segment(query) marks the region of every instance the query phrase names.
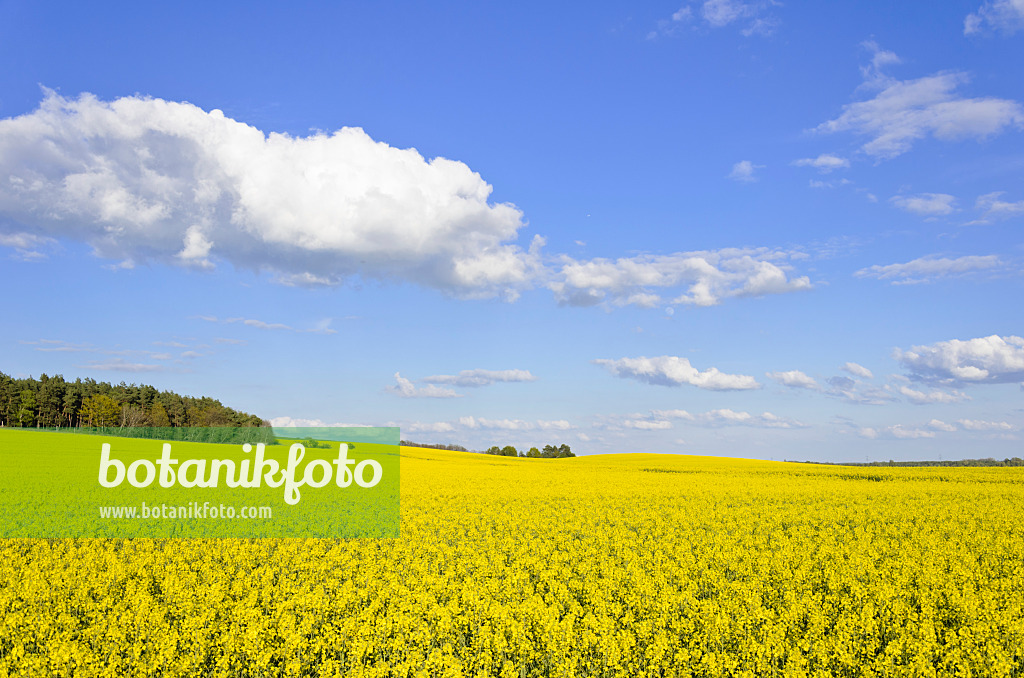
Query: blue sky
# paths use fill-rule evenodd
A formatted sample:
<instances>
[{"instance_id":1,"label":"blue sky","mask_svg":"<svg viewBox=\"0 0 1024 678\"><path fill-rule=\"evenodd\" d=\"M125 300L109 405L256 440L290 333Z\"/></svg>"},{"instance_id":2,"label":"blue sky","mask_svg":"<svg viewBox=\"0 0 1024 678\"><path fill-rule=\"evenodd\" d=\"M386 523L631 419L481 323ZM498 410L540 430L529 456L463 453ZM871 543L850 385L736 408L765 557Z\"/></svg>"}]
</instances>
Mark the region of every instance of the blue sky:
<instances>
[{"instance_id":1,"label":"blue sky","mask_svg":"<svg viewBox=\"0 0 1024 678\"><path fill-rule=\"evenodd\" d=\"M920 3L677 2L528 3L201 4L0 2L0 273L8 321L0 325L0 371L20 376L48 374L142 383L202 396L284 423L400 425L405 439L483 447L569 443L579 453L646 451L828 461L1021 456L1024 421L1024 237L1024 7L1019 0Z\"/></svg>"}]
</instances>

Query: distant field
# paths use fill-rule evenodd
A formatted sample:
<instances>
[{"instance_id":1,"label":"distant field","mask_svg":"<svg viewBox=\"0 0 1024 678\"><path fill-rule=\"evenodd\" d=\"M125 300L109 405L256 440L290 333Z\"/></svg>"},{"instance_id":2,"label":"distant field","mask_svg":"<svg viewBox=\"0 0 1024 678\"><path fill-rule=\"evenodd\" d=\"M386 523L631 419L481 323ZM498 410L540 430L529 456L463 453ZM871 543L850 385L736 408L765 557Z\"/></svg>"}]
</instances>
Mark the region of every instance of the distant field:
<instances>
[{"instance_id":1,"label":"distant field","mask_svg":"<svg viewBox=\"0 0 1024 678\"><path fill-rule=\"evenodd\" d=\"M0 675L321 676L1007 676L1024 675L1024 468L843 468L685 456L617 455L554 460L518 459L402 447L402 538L394 540L0 540Z\"/></svg>"}]
</instances>

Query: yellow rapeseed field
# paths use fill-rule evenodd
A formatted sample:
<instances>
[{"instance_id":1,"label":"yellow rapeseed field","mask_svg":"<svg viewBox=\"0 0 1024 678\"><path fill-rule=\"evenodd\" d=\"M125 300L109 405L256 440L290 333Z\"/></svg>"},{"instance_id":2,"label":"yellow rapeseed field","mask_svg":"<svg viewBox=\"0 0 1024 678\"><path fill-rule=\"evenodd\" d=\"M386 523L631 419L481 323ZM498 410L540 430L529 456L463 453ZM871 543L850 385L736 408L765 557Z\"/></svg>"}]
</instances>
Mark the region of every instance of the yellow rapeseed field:
<instances>
[{"instance_id":1,"label":"yellow rapeseed field","mask_svg":"<svg viewBox=\"0 0 1024 678\"><path fill-rule=\"evenodd\" d=\"M43 676L1024 676L1024 472L1015 468L892 469L827 467L695 457L623 455L531 461L403 447L402 538L394 540L0 540L0 675Z\"/></svg>"}]
</instances>

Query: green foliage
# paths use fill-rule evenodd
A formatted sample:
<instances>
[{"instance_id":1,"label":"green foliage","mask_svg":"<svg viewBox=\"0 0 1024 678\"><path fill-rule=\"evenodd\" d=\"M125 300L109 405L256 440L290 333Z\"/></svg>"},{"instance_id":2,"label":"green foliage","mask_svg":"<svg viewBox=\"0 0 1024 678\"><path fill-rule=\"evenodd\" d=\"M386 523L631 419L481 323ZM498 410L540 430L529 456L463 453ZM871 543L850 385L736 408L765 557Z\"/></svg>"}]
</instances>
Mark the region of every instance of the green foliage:
<instances>
[{"instance_id":1,"label":"green foliage","mask_svg":"<svg viewBox=\"0 0 1024 678\"><path fill-rule=\"evenodd\" d=\"M19 426L25 427L34 425L36 422L36 400L34 392L30 390L23 390L20 395L16 418Z\"/></svg>"},{"instance_id":2,"label":"green foliage","mask_svg":"<svg viewBox=\"0 0 1024 678\"><path fill-rule=\"evenodd\" d=\"M535 447L531 447L530 450L524 453L519 452L514 446L508 445L504 447L493 446L485 450L485 454L500 456L531 458L564 458L576 456L567 444L562 444L557 447L553 445L545 445L542 452Z\"/></svg>"},{"instance_id":3,"label":"green foliage","mask_svg":"<svg viewBox=\"0 0 1024 678\"><path fill-rule=\"evenodd\" d=\"M400 442L401 446L431 449L436 449L453 451L468 452L469 450L461 445L453 444L434 444L420 443L404 440Z\"/></svg>"},{"instance_id":4,"label":"green foliage","mask_svg":"<svg viewBox=\"0 0 1024 678\"><path fill-rule=\"evenodd\" d=\"M1015 457L998 460L992 458L930 461L898 461L890 460L886 462L881 461L860 463L803 462L802 463L846 466L875 467L1019 467L1024 466L1024 459Z\"/></svg>"},{"instance_id":5,"label":"green foliage","mask_svg":"<svg viewBox=\"0 0 1024 678\"><path fill-rule=\"evenodd\" d=\"M107 395L99 394L94 396L87 397L83 402L81 410L81 417L88 426L105 427L114 427L118 422L118 417L120 410L118 402Z\"/></svg>"},{"instance_id":6,"label":"green foliage","mask_svg":"<svg viewBox=\"0 0 1024 678\"><path fill-rule=\"evenodd\" d=\"M257 416L234 410L209 397L196 398L158 390L152 386L120 383L116 385L91 379L67 381L60 375L51 377L43 374L38 378L15 379L0 371L0 427L74 428L83 426L156 427L269 427L269 423Z\"/></svg>"},{"instance_id":7,"label":"green foliage","mask_svg":"<svg viewBox=\"0 0 1024 678\"><path fill-rule=\"evenodd\" d=\"M170 427L171 423L166 410L162 404L158 401L154 403L150 412L150 421L154 427Z\"/></svg>"}]
</instances>

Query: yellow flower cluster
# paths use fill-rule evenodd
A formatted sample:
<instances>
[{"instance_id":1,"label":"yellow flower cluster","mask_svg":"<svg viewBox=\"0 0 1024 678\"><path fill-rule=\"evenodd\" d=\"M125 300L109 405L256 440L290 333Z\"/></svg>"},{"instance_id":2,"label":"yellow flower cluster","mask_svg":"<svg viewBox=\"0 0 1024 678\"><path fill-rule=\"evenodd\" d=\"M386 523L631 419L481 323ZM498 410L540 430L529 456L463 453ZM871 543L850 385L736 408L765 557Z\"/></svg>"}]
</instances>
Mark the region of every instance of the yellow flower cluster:
<instances>
[{"instance_id":1,"label":"yellow flower cluster","mask_svg":"<svg viewBox=\"0 0 1024 678\"><path fill-rule=\"evenodd\" d=\"M0 676L502 676L1024 676L1024 474L1017 468L859 469L691 457L625 455L555 460L516 459L404 448L402 467L402 537L394 540L0 540Z\"/></svg>"}]
</instances>

